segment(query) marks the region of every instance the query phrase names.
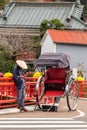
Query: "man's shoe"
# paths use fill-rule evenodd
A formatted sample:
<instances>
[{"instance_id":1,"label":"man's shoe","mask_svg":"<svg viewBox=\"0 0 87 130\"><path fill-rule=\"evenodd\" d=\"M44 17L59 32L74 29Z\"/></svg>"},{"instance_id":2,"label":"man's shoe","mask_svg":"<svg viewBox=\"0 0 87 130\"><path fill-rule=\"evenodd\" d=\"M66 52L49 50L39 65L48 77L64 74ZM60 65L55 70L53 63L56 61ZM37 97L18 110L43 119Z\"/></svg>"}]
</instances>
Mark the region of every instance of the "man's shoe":
<instances>
[{"instance_id":1,"label":"man's shoe","mask_svg":"<svg viewBox=\"0 0 87 130\"><path fill-rule=\"evenodd\" d=\"M28 112L28 110L24 108L23 107L23 111Z\"/></svg>"},{"instance_id":2,"label":"man's shoe","mask_svg":"<svg viewBox=\"0 0 87 130\"><path fill-rule=\"evenodd\" d=\"M20 108L20 111L28 112L28 110L24 108Z\"/></svg>"},{"instance_id":3,"label":"man's shoe","mask_svg":"<svg viewBox=\"0 0 87 130\"><path fill-rule=\"evenodd\" d=\"M19 109L20 109L20 107L16 107Z\"/></svg>"}]
</instances>

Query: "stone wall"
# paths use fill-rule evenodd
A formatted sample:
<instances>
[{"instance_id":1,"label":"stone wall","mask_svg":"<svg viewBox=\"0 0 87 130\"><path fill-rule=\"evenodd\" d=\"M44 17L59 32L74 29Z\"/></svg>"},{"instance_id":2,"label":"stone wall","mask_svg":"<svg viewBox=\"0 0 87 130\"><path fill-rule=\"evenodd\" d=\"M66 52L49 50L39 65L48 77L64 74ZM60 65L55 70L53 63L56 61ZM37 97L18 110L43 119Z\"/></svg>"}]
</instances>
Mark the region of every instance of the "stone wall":
<instances>
[{"instance_id":1,"label":"stone wall","mask_svg":"<svg viewBox=\"0 0 87 130\"><path fill-rule=\"evenodd\" d=\"M38 46L36 47L35 48L34 41L34 37L36 36L31 36L27 35L29 36L21 35L22 36L14 35L1 35L0 40L0 45L4 45L4 47L6 47L11 55L12 53L17 52L18 53L20 51L24 51L25 49L25 51L33 53L37 58L40 53L40 50Z\"/></svg>"},{"instance_id":2,"label":"stone wall","mask_svg":"<svg viewBox=\"0 0 87 130\"><path fill-rule=\"evenodd\" d=\"M63 1L61 0L12 0L15 2L45 2L58 1Z\"/></svg>"}]
</instances>

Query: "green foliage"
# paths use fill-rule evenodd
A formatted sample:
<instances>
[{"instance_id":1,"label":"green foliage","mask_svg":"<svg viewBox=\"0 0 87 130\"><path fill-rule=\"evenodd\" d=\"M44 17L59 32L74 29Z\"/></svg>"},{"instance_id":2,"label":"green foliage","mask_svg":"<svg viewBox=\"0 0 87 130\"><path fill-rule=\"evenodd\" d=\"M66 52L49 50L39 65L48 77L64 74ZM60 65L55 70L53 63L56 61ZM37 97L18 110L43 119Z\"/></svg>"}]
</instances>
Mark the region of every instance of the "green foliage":
<instances>
[{"instance_id":1,"label":"green foliage","mask_svg":"<svg viewBox=\"0 0 87 130\"><path fill-rule=\"evenodd\" d=\"M37 59L40 54L40 46L41 48L40 44L41 38L40 36L34 36L34 37L33 41L34 39L32 46L32 50L35 55L35 56Z\"/></svg>"},{"instance_id":2,"label":"green foliage","mask_svg":"<svg viewBox=\"0 0 87 130\"><path fill-rule=\"evenodd\" d=\"M0 72L4 73L7 72L12 72L13 70L14 62L11 60L9 60L5 61L5 59L1 59L3 60L0 60Z\"/></svg>"},{"instance_id":3,"label":"green foliage","mask_svg":"<svg viewBox=\"0 0 87 130\"><path fill-rule=\"evenodd\" d=\"M83 12L83 17L86 18L87 18L87 4L85 4Z\"/></svg>"},{"instance_id":4,"label":"green foliage","mask_svg":"<svg viewBox=\"0 0 87 130\"><path fill-rule=\"evenodd\" d=\"M61 21L57 19L54 19L50 20L50 26L51 28L59 30L59 29L63 29L64 26L62 22L61 24Z\"/></svg>"},{"instance_id":5,"label":"green foliage","mask_svg":"<svg viewBox=\"0 0 87 130\"><path fill-rule=\"evenodd\" d=\"M86 4L87 2L87 0L80 0L81 4Z\"/></svg>"},{"instance_id":6,"label":"green foliage","mask_svg":"<svg viewBox=\"0 0 87 130\"><path fill-rule=\"evenodd\" d=\"M42 38L46 30L50 28L50 22L47 20L43 20L40 27L41 38Z\"/></svg>"},{"instance_id":7,"label":"green foliage","mask_svg":"<svg viewBox=\"0 0 87 130\"><path fill-rule=\"evenodd\" d=\"M0 0L0 4L5 2L4 1L4 0Z\"/></svg>"},{"instance_id":8,"label":"green foliage","mask_svg":"<svg viewBox=\"0 0 87 130\"><path fill-rule=\"evenodd\" d=\"M0 6L2 9L6 6L5 5L9 3L9 0L0 0Z\"/></svg>"},{"instance_id":9,"label":"green foliage","mask_svg":"<svg viewBox=\"0 0 87 130\"><path fill-rule=\"evenodd\" d=\"M58 19L53 19L49 21L47 20L42 21L40 28L41 35L41 39L42 38L44 34L47 29L55 29L59 30L63 29L64 26L62 22L61 24L61 21Z\"/></svg>"},{"instance_id":10,"label":"green foliage","mask_svg":"<svg viewBox=\"0 0 87 130\"><path fill-rule=\"evenodd\" d=\"M2 8L4 4L4 0L0 0L0 8Z\"/></svg>"},{"instance_id":11,"label":"green foliage","mask_svg":"<svg viewBox=\"0 0 87 130\"><path fill-rule=\"evenodd\" d=\"M72 2L76 2L76 0L64 0L62 1Z\"/></svg>"},{"instance_id":12,"label":"green foliage","mask_svg":"<svg viewBox=\"0 0 87 130\"><path fill-rule=\"evenodd\" d=\"M78 0L64 0L62 1L72 2L76 2ZM83 4L87 3L87 0L80 0L81 4Z\"/></svg>"},{"instance_id":13,"label":"green foliage","mask_svg":"<svg viewBox=\"0 0 87 130\"><path fill-rule=\"evenodd\" d=\"M13 71L14 61L12 60L8 51L4 46L0 45L0 72L4 73L7 72L12 72Z\"/></svg>"},{"instance_id":14,"label":"green foliage","mask_svg":"<svg viewBox=\"0 0 87 130\"><path fill-rule=\"evenodd\" d=\"M33 47L36 47L40 45L40 40L41 40L39 36L35 36L34 39L34 43Z\"/></svg>"}]
</instances>

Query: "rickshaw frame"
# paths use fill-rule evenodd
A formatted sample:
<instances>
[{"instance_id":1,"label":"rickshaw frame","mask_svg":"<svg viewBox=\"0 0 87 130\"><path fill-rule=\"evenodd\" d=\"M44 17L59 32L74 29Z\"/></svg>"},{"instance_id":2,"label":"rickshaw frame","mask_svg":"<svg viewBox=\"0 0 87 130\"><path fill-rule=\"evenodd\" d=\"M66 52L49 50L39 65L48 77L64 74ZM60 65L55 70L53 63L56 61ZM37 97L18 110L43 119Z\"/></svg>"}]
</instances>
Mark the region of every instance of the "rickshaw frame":
<instances>
[{"instance_id":1,"label":"rickshaw frame","mask_svg":"<svg viewBox=\"0 0 87 130\"><path fill-rule=\"evenodd\" d=\"M60 95L54 95L54 97L59 96L57 97L62 98L66 97L67 105L69 110L76 110L77 106L78 94L78 84L75 79L71 72L70 67L70 62L66 54L62 53L54 54L56 53L48 53L41 55L36 62L35 65L37 68L40 67L48 67L50 66L54 68L63 68L65 72L65 68L69 68L68 69L66 72L66 74L67 72L65 81L64 89L63 93ZM45 89L47 88L45 87L46 85L44 81L43 80L45 79L47 72L44 72L44 74L38 78L36 86L36 107L37 105L39 109L42 110L43 110L42 105L43 105L43 101L41 104L41 102L43 99L47 91L50 91ZM51 57L52 63L52 64L51 66L50 62L51 64L50 59L47 63L47 55L48 56L52 55L50 56L55 55L59 56L59 59L58 56L56 61L57 61L56 63L55 60ZM53 106L55 106L55 102L53 102L53 104L45 111L50 111ZM41 86L42 83L43 81L43 88L41 88L42 84ZM44 60L44 58L42 57L46 56L46 59ZM46 62L42 63L42 61L44 61ZM39 95L39 93L40 89L41 91ZM57 63L60 62L59 64ZM47 71L49 70L48 68ZM53 63L54 61L55 63ZM48 63L49 62L49 63L48 65ZM48 99L48 96L47 97ZM45 103L44 104L45 106Z\"/></svg>"}]
</instances>

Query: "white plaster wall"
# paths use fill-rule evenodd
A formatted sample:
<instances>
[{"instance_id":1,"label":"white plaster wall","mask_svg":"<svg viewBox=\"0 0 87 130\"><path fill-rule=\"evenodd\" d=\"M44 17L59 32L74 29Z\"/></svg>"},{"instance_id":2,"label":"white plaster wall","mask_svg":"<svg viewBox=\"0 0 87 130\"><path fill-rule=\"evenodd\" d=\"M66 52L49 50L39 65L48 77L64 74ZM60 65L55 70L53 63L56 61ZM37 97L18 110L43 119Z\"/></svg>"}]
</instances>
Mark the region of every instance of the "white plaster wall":
<instances>
[{"instance_id":1,"label":"white plaster wall","mask_svg":"<svg viewBox=\"0 0 87 130\"><path fill-rule=\"evenodd\" d=\"M49 52L51 53L52 52L56 52L56 44L54 44L51 38L47 32L46 38L43 40L42 39L43 42L41 46L41 54Z\"/></svg>"},{"instance_id":2,"label":"white plaster wall","mask_svg":"<svg viewBox=\"0 0 87 130\"><path fill-rule=\"evenodd\" d=\"M77 67L77 64L80 63L80 64L84 63L84 68L83 69L87 71L87 46L78 45L74 45L60 44L56 44L57 46L56 45L57 49L56 47L56 52L61 52L66 53L69 57L70 55L70 64L71 68L76 67Z\"/></svg>"}]
</instances>

